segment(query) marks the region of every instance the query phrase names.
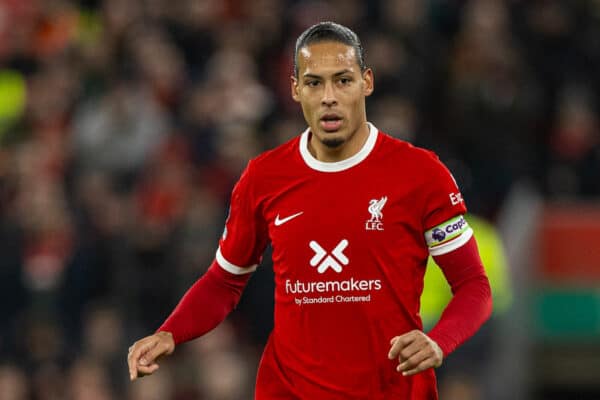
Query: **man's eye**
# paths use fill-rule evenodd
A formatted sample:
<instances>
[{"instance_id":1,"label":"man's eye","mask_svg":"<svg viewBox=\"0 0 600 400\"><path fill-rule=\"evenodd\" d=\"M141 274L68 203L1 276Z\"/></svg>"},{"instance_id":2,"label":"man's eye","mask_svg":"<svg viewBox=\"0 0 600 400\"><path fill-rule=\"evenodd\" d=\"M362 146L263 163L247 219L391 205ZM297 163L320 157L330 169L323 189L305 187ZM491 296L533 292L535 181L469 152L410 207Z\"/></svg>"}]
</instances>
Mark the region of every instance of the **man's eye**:
<instances>
[{"instance_id":1,"label":"man's eye","mask_svg":"<svg viewBox=\"0 0 600 400\"><path fill-rule=\"evenodd\" d=\"M313 81L309 81L305 84L310 87L315 87L319 85L319 81L315 81L317 80Z\"/></svg>"},{"instance_id":2,"label":"man's eye","mask_svg":"<svg viewBox=\"0 0 600 400\"><path fill-rule=\"evenodd\" d=\"M343 85L349 84L351 81L351 79L349 78L341 78L340 81Z\"/></svg>"}]
</instances>

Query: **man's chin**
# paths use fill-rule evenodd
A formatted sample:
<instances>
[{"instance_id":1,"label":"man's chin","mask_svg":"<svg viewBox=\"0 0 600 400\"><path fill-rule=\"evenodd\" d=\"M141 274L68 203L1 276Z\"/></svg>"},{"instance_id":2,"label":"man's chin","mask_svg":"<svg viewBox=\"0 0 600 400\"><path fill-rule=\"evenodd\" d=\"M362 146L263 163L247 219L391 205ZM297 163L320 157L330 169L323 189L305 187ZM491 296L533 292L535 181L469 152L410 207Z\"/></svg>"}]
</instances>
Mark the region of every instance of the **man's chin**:
<instances>
[{"instance_id":1,"label":"man's chin","mask_svg":"<svg viewBox=\"0 0 600 400\"><path fill-rule=\"evenodd\" d=\"M342 129L331 130L329 131L323 129L319 127L317 132L316 139L328 148L333 149L339 148L343 144L345 143L346 139L344 138L344 134Z\"/></svg>"},{"instance_id":2,"label":"man's chin","mask_svg":"<svg viewBox=\"0 0 600 400\"><path fill-rule=\"evenodd\" d=\"M331 138L326 138L322 140L322 143L327 147L333 149L340 147L345 141L343 138L338 137L335 137Z\"/></svg>"}]
</instances>

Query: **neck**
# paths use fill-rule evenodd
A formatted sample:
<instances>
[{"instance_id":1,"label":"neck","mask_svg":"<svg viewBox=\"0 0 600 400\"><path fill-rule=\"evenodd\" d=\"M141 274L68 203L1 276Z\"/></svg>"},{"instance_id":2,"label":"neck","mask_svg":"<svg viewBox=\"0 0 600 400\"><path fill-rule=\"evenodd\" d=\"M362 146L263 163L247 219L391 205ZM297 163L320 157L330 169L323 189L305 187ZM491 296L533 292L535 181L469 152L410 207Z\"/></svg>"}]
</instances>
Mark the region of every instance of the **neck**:
<instances>
[{"instance_id":1,"label":"neck","mask_svg":"<svg viewBox=\"0 0 600 400\"><path fill-rule=\"evenodd\" d=\"M352 133L346 141L337 147L333 148L327 146L315 138L315 136L311 134L308 144L308 151L318 160L324 162L337 162L342 161L351 157L358 153L365 144L369 136L370 128L366 121L361 123L356 131Z\"/></svg>"}]
</instances>

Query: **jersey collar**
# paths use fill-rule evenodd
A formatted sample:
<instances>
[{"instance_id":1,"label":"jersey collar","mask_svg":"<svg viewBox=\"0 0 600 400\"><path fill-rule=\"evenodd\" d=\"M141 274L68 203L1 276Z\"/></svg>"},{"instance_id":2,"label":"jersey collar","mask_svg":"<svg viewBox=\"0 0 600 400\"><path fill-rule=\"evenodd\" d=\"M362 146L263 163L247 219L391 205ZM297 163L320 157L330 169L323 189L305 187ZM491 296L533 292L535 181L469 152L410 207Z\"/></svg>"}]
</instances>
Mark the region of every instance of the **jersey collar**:
<instances>
[{"instance_id":1,"label":"jersey collar","mask_svg":"<svg viewBox=\"0 0 600 400\"><path fill-rule=\"evenodd\" d=\"M310 128L308 128L301 134L300 141L300 152L303 159L310 168L323 172L337 172L345 170L357 165L365 159L370 153L374 147L378 136L378 129L372 124L368 122L369 128L369 135L363 147L354 155L346 159L335 162L325 162L317 160L308 150L308 140L310 133Z\"/></svg>"}]
</instances>

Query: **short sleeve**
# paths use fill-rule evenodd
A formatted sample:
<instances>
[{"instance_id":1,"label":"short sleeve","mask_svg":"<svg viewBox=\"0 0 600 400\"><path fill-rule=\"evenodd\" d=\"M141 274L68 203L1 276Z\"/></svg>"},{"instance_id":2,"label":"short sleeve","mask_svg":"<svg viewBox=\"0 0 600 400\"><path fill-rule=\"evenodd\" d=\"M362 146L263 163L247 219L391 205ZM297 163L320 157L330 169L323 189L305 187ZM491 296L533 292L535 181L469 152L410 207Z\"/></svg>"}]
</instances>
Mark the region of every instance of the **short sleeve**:
<instances>
[{"instance_id":1,"label":"short sleeve","mask_svg":"<svg viewBox=\"0 0 600 400\"><path fill-rule=\"evenodd\" d=\"M217 263L228 272L235 274L243 274L253 272L256 268L260 261L268 240L268 235L265 222L258 208L253 181L256 179L253 165L251 161L236 184L232 192L229 211L223 234L219 242L219 247L216 254Z\"/></svg>"},{"instance_id":2,"label":"short sleeve","mask_svg":"<svg viewBox=\"0 0 600 400\"><path fill-rule=\"evenodd\" d=\"M430 160L427 170L429 175L427 181L423 217L424 235L431 255L438 255L444 254L457 248L468 241L472 235L472 231L464 217L467 210L463 197L454 178L448 169L433 152L429 152Z\"/></svg>"}]
</instances>

